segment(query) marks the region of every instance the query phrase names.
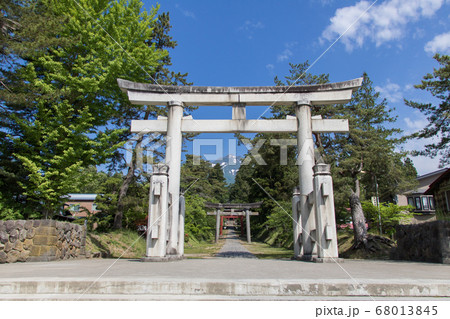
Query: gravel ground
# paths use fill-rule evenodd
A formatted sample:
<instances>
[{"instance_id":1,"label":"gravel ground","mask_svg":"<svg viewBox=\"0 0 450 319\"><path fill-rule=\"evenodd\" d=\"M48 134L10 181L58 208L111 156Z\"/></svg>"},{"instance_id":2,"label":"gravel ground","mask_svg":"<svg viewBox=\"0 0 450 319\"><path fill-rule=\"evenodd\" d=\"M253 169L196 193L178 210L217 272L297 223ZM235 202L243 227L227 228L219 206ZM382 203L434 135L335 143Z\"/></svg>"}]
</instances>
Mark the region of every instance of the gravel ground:
<instances>
[{"instance_id":1,"label":"gravel ground","mask_svg":"<svg viewBox=\"0 0 450 319\"><path fill-rule=\"evenodd\" d=\"M227 233L226 238L225 244L217 254L216 257L233 258L257 258L253 254L248 251L248 249L243 246L240 242L238 233L234 230L229 229Z\"/></svg>"}]
</instances>

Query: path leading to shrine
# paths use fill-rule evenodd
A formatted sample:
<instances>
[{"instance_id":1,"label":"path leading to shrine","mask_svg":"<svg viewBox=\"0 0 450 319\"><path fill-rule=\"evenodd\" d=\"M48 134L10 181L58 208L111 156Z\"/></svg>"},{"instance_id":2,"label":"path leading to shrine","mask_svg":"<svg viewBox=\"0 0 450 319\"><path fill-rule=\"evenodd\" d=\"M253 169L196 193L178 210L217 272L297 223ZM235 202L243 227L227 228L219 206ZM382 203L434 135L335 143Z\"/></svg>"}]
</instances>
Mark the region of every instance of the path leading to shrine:
<instances>
[{"instance_id":1,"label":"path leading to shrine","mask_svg":"<svg viewBox=\"0 0 450 319\"><path fill-rule=\"evenodd\" d=\"M224 245L221 249L216 256L218 257L231 258L256 258L251 252L240 243L239 234L236 230L228 229L225 236L226 240Z\"/></svg>"}]
</instances>

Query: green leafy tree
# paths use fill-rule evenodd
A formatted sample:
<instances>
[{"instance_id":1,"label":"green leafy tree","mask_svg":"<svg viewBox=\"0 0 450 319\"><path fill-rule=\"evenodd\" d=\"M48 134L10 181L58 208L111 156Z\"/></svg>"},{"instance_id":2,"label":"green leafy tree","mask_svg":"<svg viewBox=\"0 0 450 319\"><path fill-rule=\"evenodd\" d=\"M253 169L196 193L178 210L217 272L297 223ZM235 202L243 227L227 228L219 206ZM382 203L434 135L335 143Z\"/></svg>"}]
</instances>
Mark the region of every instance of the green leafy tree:
<instances>
[{"instance_id":1,"label":"green leafy tree","mask_svg":"<svg viewBox=\"0 0 450 319\"><path fill-rule=\"evenodd\" d=\"M89 217L90 223L97 223L99 226L99 230L105 231L113 228L114 223L114 219L117 213L120 189L123 181L123 176L119 173L110 173L107 178L100 186L97 193L98 193L96 200L97 208L100 212ZM134 178L129 187L127 196L123 203L123 226L129 229L136 230L136 223L146 218L148 211L149 182L145 179L140 179Z\"/></svg>"},{"instance_id":2,"label":"green leafy tree","mask_svg":"<svg viewBox=\"0 0 450 319\"><path fill-rule=\"evenodd\" d=\"M1 131L5 140L2 146L2 164L9 160L17 166L9 177L15 179L21 197L43 207L44 217L52 214L61 203L61 196L69 191L71 182L81 168L105 162L120 145L123 129L110 128L120 116L141 111L135 107L130 109L126 96L118 89L116 79L120 77L144 82L151 79L150 74L155 72L167 55L167 51L158 48L151 41L156 20L157 9L153 8L149 13L142 10L142 4L139 0L125 1L86 1L63 1L44 0L31 2L30 10L35 15L42 13L59 21L47 37L58 40L46 42L41 51L32 50L39 45L31 40L23 42L24 48L7 47L10 56L20 56L20 62L11 70L4 70L3 86L0 93L3 100ZM18 32L26 37L26 30L36 28L35 23Z\"/></svg>"},{"instance_id":3,"label":"green leafy tree","mask_svg":"<svg viewBox=\"0 0 450 319\"><path fill-rule=\"evenodd\" d=\"M439 100L439 106L432 103L420 103L409 100L405 100L406 105L419 110L426 115L429 122L427 126L418 132L414 133L411 137L420 139L436 137L440 141L425 145L425 149L415 151L414 155L422 155L434 157L440 154L442 157L439 164L444 167L450 163L450 72L450 56L437 54L433 57L440 65L439 69L434 69L433 73L429 73L423 77L422 83L414 86L418 89L428 91L431 95Z\"/></svg>"},{"instance_id":4,"label":"green leafy tree","mask_svg":"<svg viewBox=\"0 0 450 319\"><path fill-rule=\"evenodd\" d=\"M117 169L121 170L126 169L127 172L123 178L123 182L119 191L118 207L114 222L114 228L118 229L122 227L123 207L123 203L126 199L127 194L130 184L135 177L141 173L139 165L144 165L150 160L145 157L143 163L138 163L137 158L140 154L136 154L136 150L139 150L145 138L145 134L139 134L136 138L132 138L132 134L127 130L120 135L120 141L126 141L135 140L133 149L132 160L128 162L124 161L123 152L123 148L116 151L111 162L110 169ZM131 120L141 119L146 120L153 118L159 115L167 115L167 108L149 105L143 107L130 104L127 100L120 102L127 106L127 112L118 112L111 122L118 129L128 126ZM169 13L163 13L159 14L153 26L151 37L148 41L148 46L153 46L159 50L167 50L174 49L177 44L169 34L171 27ZM188 73L175 72L169 69L172 64L170 55L165 55L154 70L149 71L153 82L163 85L191 85L186 78ZM154 135L154 140L146 143L146 147L151 147L155 142L160 143L162 136L156 137ZM196 108L192 106L189 106L185 108L186 113ZM162 158L163 154L154 150L157 156Z\"/></svg>"},{"instance_id":5,"label":"green leafy tree","mask_svg":"<svg viewBox=\"0 0 450 319\"><path fill-rule=\"evenodd\" d=\"M379 209L370 202L365 200L362 204L363 210L368 221L370 223L374 225L374 229L378 227L379 221L381 221L381 227L383 232L391 237L393 237L395 233L395 226L403 223L407 222L413 218L412 207L410 206L399 206L392 203L380 203L380 207Z\"/></svg>"},{"instance_id":6,"label":"green leafy tree","mask_svg":"<svg viewBox=\"0 0 450 319\"><path fill-rule=\"evenodd\" d=\"M17 152L17 144L13 138L20 136L20 121L30 119L36 111L31 105L35 102L35 98L39 90L23 80L24 66L28 61L42 57L47 52L48 47L63 45L65 40L56 36L65 20L61 17L53 16L40 1L19 1L5 0L0 3L0 141L0 193L2 197L2 204L7 208L20 211L24 218L28 218L40 210L41 202L35 203L28 200L20 183L27 179L29 172L14 154Z\"/></svg>"},{"instance_id":7,"label":"green leafy tree","mask_svg":"<svg viewBox=\"0 0 450 319\"><path fill-rule=\"evenodd\" d=\"M228 199L228 194L226 186L226 182L221 168L219 164L214 165L211 163L193 155L187 155L186 160L183 164L181 170L181 188L185 190L186 207L185 230L191 240L209 240L213 238L215 226L215 219L211 216L207 216L207 211L203 204L207 201L210 202L226 202Z\"/></svg>"},{"instance_id":8,"label":"green leafy tree","mask_svg":"<svg viewBox=\"0 0 450 319\"><path fill-rule=\"evenodd\" d=\"M94 166L89 166L89 167L81 169L77 174L76 178L72 182L72 187L70 190L71 193L75 193L96 194L100 193L103 186L107 181L109 177L107 173L99 170Z\"/></svg>"},{"instance_id":9,"label":"green leafy tree","mask_svg":"<svg viewBox=\"0 0 450 319\"><path fill-rule=\"evenodd\" d=\"M257 233L257 237L264 240L267 244L272 245L277 247L281 247L292 248L293 244L293 236L292 219L290 215L285 212L291 211L291 202L279 202L280 206L275 207L271 210L271 214L267 216L266 221L262 225L258 234Z\"/></svg>"},{"instance_id":10,"label":"green leafy tree","mask_svg":"<svg viewBox=\"0 0 450 319\"><path fill-rule=\"evenodd\" d=\"M209 241L213 239L213 237L215 226L215 222L213 216L207 216L207 211L205 210L204 203L206 202L205 198L193 193L187 193L185 199L186 199L185 222L185 232L189 241Z\"/></svg>"}]
</instances>

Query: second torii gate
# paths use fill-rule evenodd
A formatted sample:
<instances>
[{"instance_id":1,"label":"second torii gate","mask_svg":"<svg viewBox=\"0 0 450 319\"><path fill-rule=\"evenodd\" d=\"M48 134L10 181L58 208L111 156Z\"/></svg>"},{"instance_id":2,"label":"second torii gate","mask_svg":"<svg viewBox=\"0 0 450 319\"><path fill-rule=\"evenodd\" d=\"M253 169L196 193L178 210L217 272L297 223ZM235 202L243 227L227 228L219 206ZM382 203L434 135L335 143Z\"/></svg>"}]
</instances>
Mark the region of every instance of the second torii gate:
<instances>
[{"instance_id":1,"label":"second torii gate","mask_svg":"<svg viewBox=\"0 0 450 319\"><path fill-rule=\"evenodd\" d=\"M207 215L212 215L216 216L216 233L215 240L217 243L222 232L223 218L230 217L239 217L241 221L241 236L243 233L243 218L245 215L246 221L246 230L247 242L251 244L250 218L250 216L256 216L260 213L249 211L253 208L259 208L263 202L251 203L217 203L205 202L205 208L215 208L214 212L208 212Z\"/></svg>"},{"instance_id":2,"label":"second torii gate","mask_svg":"<svg viewBox=\"0 0 450 319\"><path fill-rule=\"evenodd\" d=\"M156 120L134 120L131 124L131 131L135 133L157 133L166 134L166 165L168 165L168 192L167 196L170 207L168 222L162 222L152 228L147 235L147 257L159 260L170 260L183 255L184 239L180 234L184 228L179 206L182 139L182 132L197 133L297 133L297 142L299 161L299 187L293 211L294 229L294 257L308 259L318 255L317 242L321 243L321 237L327 243L327 247L337 247L336 235L324 229L332 229L328 223L321 229L316 229L316 216L321 216L320 207L333 207L332 215L334 219L334 203L330 203L333 197L328 195L331 188L325 184L317 184L322 196L320 205L313 206L317 200L314 190L314 150L313 133L343 133L349 130L348 121L344 119L324 119L311 117L311 106L316 105L348 103L351 99L352 93L361 86L363 78L348 81L315 85L282 87L284 86L258 87L223 87L167 86L139 83L118 79L118 84L122 91L126 92L131 103L146 105L168 105L168 118L160 117ZM285 119L253 120L246 120L246 105L266 106L281 105L295 105L295 116L289 116ZM183 117L183 106L232 106L232 120L195 120L190 116ZM337 257L334 249L325 248L319 251L319 256ZM319 175L328 174L316 166L317 182L322 183ZM164 239L164 243L155 245L159 237ZM154 189L159 192L161 186Z\"/></svg>"}]
</instances>

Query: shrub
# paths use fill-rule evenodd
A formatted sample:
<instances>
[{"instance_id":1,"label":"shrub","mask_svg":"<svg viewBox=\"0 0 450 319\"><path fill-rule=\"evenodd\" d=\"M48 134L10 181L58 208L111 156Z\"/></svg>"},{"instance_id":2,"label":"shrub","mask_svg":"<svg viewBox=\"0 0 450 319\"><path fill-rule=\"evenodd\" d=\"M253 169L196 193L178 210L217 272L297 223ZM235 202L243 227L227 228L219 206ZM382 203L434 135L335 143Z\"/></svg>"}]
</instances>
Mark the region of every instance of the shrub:
<instances>
[{"instance_id":1,"label":"shrub","mask_svg":"<svg viewBox=\"0 0 450 319\"><path fill-rule=\"evenodd\" d=\"M383 232L388 235L392 237L395 233L395 226L402 222L406 222L410 220L414 215L412 212L413 207L409 206L399 206L392 203L380 203L380 211L381 227ZM362 205L364 213L368 222L373 225L377 225L378 229L379 217L378 208L368 201L363 201Z\"/></svg>"}]
</instances>

